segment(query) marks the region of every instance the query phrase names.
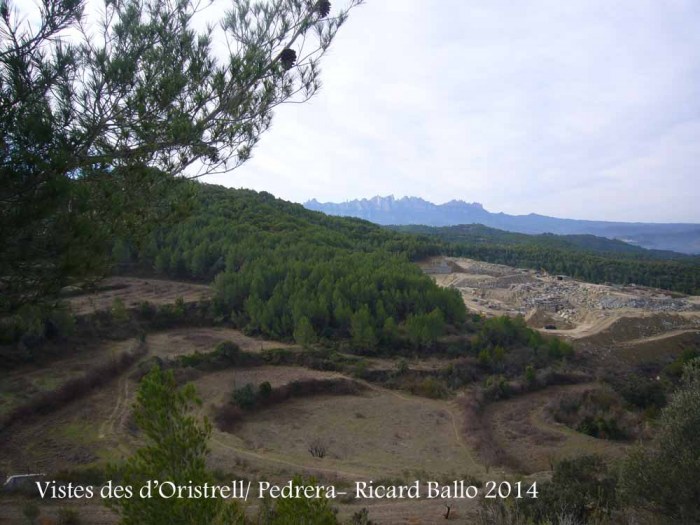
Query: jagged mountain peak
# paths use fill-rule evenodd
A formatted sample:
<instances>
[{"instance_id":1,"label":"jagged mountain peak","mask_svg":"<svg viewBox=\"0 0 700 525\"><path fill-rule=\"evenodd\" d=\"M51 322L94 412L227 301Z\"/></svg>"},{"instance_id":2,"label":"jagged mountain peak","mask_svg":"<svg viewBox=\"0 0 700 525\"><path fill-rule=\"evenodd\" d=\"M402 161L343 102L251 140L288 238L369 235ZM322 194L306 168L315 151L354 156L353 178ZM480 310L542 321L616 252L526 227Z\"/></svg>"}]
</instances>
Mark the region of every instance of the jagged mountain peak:
<instances>
[{"instance_id":1,"label":"jagged mountain peak","mask_svg":"<svg viewBox=\"0 0 700 525\"><path fill-rule=\"evenodd\" d=\"M332 215L357 217L382 225L406 225L449 226L465 224L479 224L507 231L530 234L552 233L559 234L590 234L613 239L620 239L647 248L671 250L687 253L700 253L700 224L667 224L611 222L554 218L534 213L526 215L511 215L500 212L496 213L488 212L481 203L454 199L442 204L435 204L419 197L407 196L397 199L394 195L382 196L378 195L368 199L359 199L338 203L320 203L315 198L304 203L305 208Z\"/></svg>"}]
</instances>

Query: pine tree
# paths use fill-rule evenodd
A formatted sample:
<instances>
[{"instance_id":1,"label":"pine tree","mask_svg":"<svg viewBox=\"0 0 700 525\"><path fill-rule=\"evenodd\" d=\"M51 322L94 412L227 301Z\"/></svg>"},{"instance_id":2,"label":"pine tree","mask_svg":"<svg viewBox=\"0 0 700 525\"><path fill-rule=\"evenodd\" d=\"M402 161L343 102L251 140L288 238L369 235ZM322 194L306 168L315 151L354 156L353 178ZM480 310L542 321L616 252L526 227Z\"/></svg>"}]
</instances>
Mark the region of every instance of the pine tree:
<instances>
[{"instance_id":1,"label":"pine tree","mask_svg":"<svg viewBox=\"0 0 700 525\"><path fill-rule=\"evenodd\" d=\"M106 2L98 19L83 23L86 0L43 0L38 3L37 24L32 25L6 0L0 0L0 203L0 290L0 310L14 310L22 303L56 294L66 284L104 275L110 264L110 250L114 237L131 238L145 234L155 224L171 221L189 210L193 186L182 182L190 177L235 168L247 160L261 135L270 127L273 109L284 102L304 102L319 89L319 63L351 9L363 0L348 0L348 7L331 16L325 2L286 0L234 2L217 24L198 32L192 23L206 4L193 0L123 0ZM229 43L229 55L219 59L213 49L215 40Z\"/></svg>"},{"instance_id":2,"label":"pine tree","mask_svg":"<svg viewBox=\"0 0 700 525\"><path fill-rule=\"evenodd\" d=\"M225 500L208 498L160 498L156 489L152 493L152 497L140 497L140 490L150 481L171 482L177 485L203 485L214 481L205 464L208 448L207 444L212 428L208 420L200 421L191 412L194 407L201 404L192 384L179 389L171 372L164 372L155 366L143 379L139 388L134 415L136 423L143 433L146 444L126 461L126 465L111 467L121 475L122 485L132 486L133 497L107 500L107 505L118 513L121 525L208 525L212 524L229 525L244 522L242 514L235 504Z\"/></svg>"}]
</instances>

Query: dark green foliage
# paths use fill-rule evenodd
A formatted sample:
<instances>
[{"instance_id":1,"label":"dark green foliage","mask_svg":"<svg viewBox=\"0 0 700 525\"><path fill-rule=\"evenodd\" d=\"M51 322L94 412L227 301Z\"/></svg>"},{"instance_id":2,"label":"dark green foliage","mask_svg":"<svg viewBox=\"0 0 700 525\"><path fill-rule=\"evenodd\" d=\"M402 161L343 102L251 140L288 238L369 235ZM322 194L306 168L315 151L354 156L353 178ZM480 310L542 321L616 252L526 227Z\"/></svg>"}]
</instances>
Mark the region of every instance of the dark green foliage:
<instances>
[{"instance_id":1,"label":"dark green foliage","mask_svg":"<svg viewBox=\"0 0 700 525\"><path fill-rule=\"evenodd\" d=\"M157 313L157 307L148 301L144 301L139 304L138 309L138 313L141 318L147 321L152 321Z\"/></svg>"},{"instance_id":2,"label":"dark green foliage","mask_svg":"<svg viewBox=\"0 0 700 525\"><path fill-rule=\"evenodd\" d=\"M625 496L629 502L660 513L670 522L682 524L698 523L700 519L700 360L696 359L686 364L681 385L661 414L657 433L647 446L639 446L629 455L623 465L621 481Z\"/></svg>"},{"instance_id":3,"label":"dark green foliage","mask_svg":"<svg viewBox=\"0 0 700 525\"><path fill-rule=\"evenodd\" d=\"M420 380L417 380L407 385L408 390L413 394L434 399L440 399L447 398L450 394L449 390L443 381L434 377L427 377Z\"/></svg>"},{"instance_id":4,"label":"dark green foliage","mask_svg":"<svg viewBox=\"0 0 700 525\"><path fill-rule=\"evenodd\" d=\"M67 309L60 306L55 307L44 305L33 305L25 304L16 311L14 315L0 318L0 344L10 344L19 343L25 350L38 346L44 342L59 340L74 333L75 327L75 320L73 316Z\"/></svg>"},{"instance_id":5,"label":"dark green foliage","mask_svg":"<svg viewBox=\"0 0 700 525\"><path fill-rule=\"evenodd\" d=\"M249 383L243 387L235 390L232 395L232 401L244 410L248 410L254 407L258 398L258 396L253 385Z\"/></svg>"},{"instance_id":6,"label":"dark green foliage","mask_svg":"<svg viewBox=\"0 0 700 525\"><path fill-rule=\"evenodd\" d=\"M524 378L526 382L527 386L533 386L536 380L536 373L534 368L530 363L525 369L524 374Z\"/></svg>"},{"instance_id":7,"label":"dark green foliage","mask_svg":"<svg viewBox=\"0 0 700 525\"><path fill-rule=\"evenodd\" d=\"M302 316L297 323L293 333L293 336L296 343L304 347L307 347L315 342L317 338L315 331L309 320L306 316Z\"/></svg>"},{"instance_id":8,"label":"dark green foliage","mask_svg":"<svg viewBox=\"0 0 700 525\"><path fill-rule=\"evenodd\" d=\"M559 515L567 515L582 523L588 523L609 516L618 505L617 490L617 480L613 472L609 471L604 461L596 456L581 456L577 458L562 461L556 465L550 482L538 484L539 492L537 499L523 500L523 515L537 523L546 522L558 523Z\"/></svg>"},{"instance_id":9,"label":"dark green foliage","mask_svg":"<svg viewBox=\"0 0 700 525\"><path fill-rule=\"evenodd\" d=\"M490 401L496 401L510 397L512 393L511 388L506 379L503 375L492 375L487 377L484 383L483 393L485 398Z\"/></svg>"},{"instance_id":10,"label":"dark green foliage","mask_svg":"<svg viewBox=\"0 0 700 525\"><path fill-rule=\"evenodd\" d=\"M662 382L656 379L643 376L636 373L629 373L622 377L611 378L609 381L614 390L620 394L626 402L635 407L642 409L659 409L666 405L666 391Z\"/></svg>"},{"instance_id":11,"label":"dark green foliage","mask_svg":"<svg viewBox=\"0 0 700 525\"><path fill-rule=\"evenodd\" d=\"M443 333L444 327L444 318L440 310L436 309L427 314L413 315L409 316L406 322L406 328L409 339L416 347L420 347L431 348L437 341L439 336Z\"/></svg>"},{"instance_id":12,"label":"dark green foliage","mask_svg":"<svg viewBox=\"0 0 700 525\"><path fill-rule=\"evenodd\" d=\"M235 343L230 341L225 341L218 344L214 352L223 359L233 364L235 364L240 358L241 354L241 350L239 346Z\"/></svg>"},{"instance_id":13,"label":"dark green foliage","mask_svg":"<svg viewBox=\"0 0 700 525\"><path fill-rule=\"evenodd\" d=\"M19 421L25 421L38 415L51 413L88 394L96 387L114 379L143 357L147 350L146 345L140 344L135 348L112 357L114 358L86 370L83 375L68 380L52 390L40 393L27 400L4 415L0 420L0 431Z\"/></svg>"},{"instance_id":14,"label":"dark green foliage","mask_svg":"<svg viewBox=\"0 0 700 525\"><path fill-rule=\"evenodd\" d=\"M557 236L549 234L539 235L529 235L507 232L478 225L463 225L449 227L407 226L391 226L394 231L424 235L431 240L441 240L440 253L447 255L467 257L499 264L543 270L555 274L561 274L591 282L628 284L632 283L692 294L700 294L700 258L667 251L646 250L617 241L586 235Z\"/></svg>"},{"instance_id":15,"label":"dark green foliage","mask_svg":"<svg viewBox=\"0 0 700 525\"><path fill-rule=\"evenodd\" d=\"M219 343L214 351L203 353L196 351L192 354L179 356L176 361L179 366L184 367L192 367L201 370L217 370L234 366L253 366L259 364L261 361L257 355L241 351L239 347L234 342L227 341Z\"/></svg>"},{"instance_id":16,"label":"dark green foliage","mask_svg":"<svg viewBox=\"0 0 700 525\"><path fill-rule=\"evenodd\" d=\"M689 256L681 253L663 250L650 250L618 240L587 234L573 234L561 235L549 233L539 234L527 234L507 231L485 226L481 224L463 224L461 225L436 227L420 225L390 226L393 230L436 237L451 243L464 243L468 244L518 247L527 246L538 247L554 250L562 250L569 251L576 250L599 255L609 255L613 254L632 258L648 260L692 260L694 256Z\"/></svg>"},{"instance_id":17,"label":"dark green foliage","mask_svg":"<svg viewBox=\"0 0 700 525\"><path fill-rule=\"evenodd\" d=\"M519 376L526 366L531 366L533 370L573 357L573 347L564 341L554 337L547 337L528 327L521 316L515 317L500 316L484 320L474 326L477 334L472 338L467 350L477 358L482 368L493 373L505 374L511 377Z\"/></svg>"},{"instance_id":18,"label":"dark green foliage","mask_svg":"<svg viewBox=\"0 0 700 525\"><path fill-rule=\"evenodd\" d=\"M259 385L258 392L258 397L262 400L264 400L269 399L272 393L272 387L271 385L267 380Z\"/></svg>"},{"instance_id":19,"label":"dark green foliage","mask_svg":"<svg viewBox=\"0 0 700 525\"><path fill-rule=\"evenodd\" d=\"M249 412L284 402L292 398L319 395L356 395L363 389L362 385L344 378L335 378L331 379L319 379L297 380L281 386L273 388L269 382L263 382L256 389L252 383L233 391L230 402L218 407L215 419L219 429L226 431L231 431L237 422L243 418Z\"/></svg>"},{"instance_id":20,"label":"dark green foliage","mask_svg":"<svg viewBox=\"0 0 700 525\"><path fill-rule=\"evenodd\" d=\"M677 380L682 376L685 365L696 358L700 357L700 350L696 348L685 348L675 360L664 368L664 373L671 377L673 380Z\"/></svg>"},{"instance_id":21,"label":"dark green foliage","mask_svg":"<svg viewBox=\"0 0 700 525\"><path fill-rule=\"evenodd\" d=\"M554 416L556 421L563 423L580 432L600 439L623 440L632 437L636 431L636 422L632 415L626 413L619 398L615 393L605 389L591 389L580 393L563 394L553 406Z\"/></svg>"},{"instance_id":22,"label":"dark green foliage","mask_svg":"<svg viewBox=\"0 0 700 525\"><path fill-rule=\"evenodd\" d=\"M408 259L429 254L433 247L413 237L389 232L364 221L328 217L276 199L268 194L203 185L200 189L197 213L179 225L158 231L136 256L142 265L160 267L167 276L214 279L217 294L214 301L216 312L250 332L277 338L294 339L306 346L319 339L351 338L355 351L372 354L380 344L395 345L404 325L417 345L431 346L447 324L461 324L467 318L463 303L457 291L440 289ZM408 318L413 316L412 329L408 330ZM178 264L167 264L174 256Z\"/></svg>"},{"instance_id":23,"label":"dark green foliage","mask_svg":"<svg viewBox=\"0 0 700 525\"><path fill-rule=\"evenodd\" d=\"M606 439L619 440L626 439L627 435L623 430L619 428L617 421L613 416L608 418L601 416L585 416L581 423L577 426L576 430L580 432L597 438Z\"/></svg>"},{"instance_id":24,"label":"dark green foliage","mask_svg":"<svg viewBox=\"0 0 700 525\"><path fill-rule=\"evenodd\" d=\"M1 1L0 30L0 241L0 311L12 310L24 303L53 298L68 283L105 276L114 253L121 266L131 264L130 248L147 231L187 210L189 185L182 176L194 162L199 175L223 168L232 169L248 159L261 134L270 127L273 108L287 101L304 102L319 88L319 62L351 9L362 1L352 0L333 17L324 17L314 3L289 0L231 3L216 23L198 31L192 22L203 8L198 1L106 1L99 15L85 9L85 0L47 0L28 16L20 16L7 0ZM212 43L224 39L230 43L230 54L220 58ZM182 261L178 257L160 258L157 264L179 269ZM280 57L280 52L293 46L301 59L294 61ZM191 261L199 272L207 254L198 251Z\"/></svg>"},{"instance_id":25,"label":"dark green foliage","mask_svg":"<svg viewBox=\"0 0 700 525\"><path fill-rule=\"evenodd\" d=\"M351 331L353 346L361 353L372 353L377 344L377 339L375 334L375 330L370 311L367 305L363 305L359 310L352 315L351 320Z\"/></svg>"},{"instance_id":26,"label":"dark green foliage","mask_svg":"<svg viewBox=\"0 0 700 525\"><path fill-rule=\"evenodd\" d=\"M506 316L500 316L484 320L479 330L477 338L477 345L486 346L511 346L516 343L529 344L532 346L541 346L546 340L539 333L529 328L521 316L513 318ZM550 342L556 339L552 338Z\"/></svg>"},{"instance_id":27,"label":"dark green foliage","mask_svg":"<svg viewBox=\"0 0 700 525\"><path fill-rule=\"evenodd\" d=\"M124 465L116 467L116 474L122 479L123 484L132 486L136 492L150 480L170 481L177 485L201 485L214 482L213 476L206 468L205 461L208 451L207 442L211 432L211 425L207 420L201 421L191 414L192 409L201 404L191 384L179 390L172 374L154 367L141 381L134 411L134 419L144 435L145 443ZM218 499L162 498L156 493L150 498L137 497L106 500L106 504L120 515L120 523L124 525L139 524L159 525L226 524L242 523L243 519L235 503Z\"/></svg>"}]
</instances>

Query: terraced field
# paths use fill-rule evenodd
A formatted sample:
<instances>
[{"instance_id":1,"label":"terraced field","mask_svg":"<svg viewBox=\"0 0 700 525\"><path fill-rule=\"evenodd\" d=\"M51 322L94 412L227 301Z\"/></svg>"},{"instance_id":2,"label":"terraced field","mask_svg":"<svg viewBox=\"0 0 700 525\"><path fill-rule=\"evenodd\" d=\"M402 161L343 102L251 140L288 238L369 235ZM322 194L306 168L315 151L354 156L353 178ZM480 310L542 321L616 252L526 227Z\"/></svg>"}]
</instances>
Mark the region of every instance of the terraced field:
<instances>
[{"instance_id":1,"label":"terraced field","mask_svg":"<svg viewBox=\"0 0 700 525\"><path fill-rule=\"evenodd\" d=\"M317 395L291 399L247 415L228 433L215 428L211 440L210 466L230 476L283 481L300 472L345 487L359 480L392 480L406 484L414 480L495 479L545 479L556 461L583 453L596 453L612 459L624 453L626 445L587 437L551 420L546 411L547 403L559 394L591 388L591 384L557 386L488 404L480 416L464 408L465 391L447 399L427 399L333 372L300 367L267 365L216 369L185 369L181 377L193 382L203 402L199 414L214 419L217 409L228 402L234 389L269 382L274 389L297 381L343 379L356 382L362 388L354 395ZM131 415L143 362L157 356L165 361L180 356L211 352L223 341L235 342L243 351L255 354L267 349L301 350L296 345L250 337L235 329L218 326L168 329L146 334L144 356L114 377L110 377L80 398L46 414L18 422L3 432L0 450L0 474L67 470L121 460L132 454L141 441ZM697 312L653 314L639 312L631 318L592 311L571 330L578 330L577 345L594 348L597 357L614 351L631 362L662 351L669 355L680 341L698 343ZM114 360L140 344L137 338L83 346L53 359L50 366L24 366L0 375L0 416L43 393L50 392L95 367ZM110 282L110 289L70 300L73 310L84 314L110 307L118 296L128 308L146 300L162 305L182 296L185 301L197 301L211 293L207 287L186 283L120 278ZM366 506L377 523L443 523L444 505L438 501L345 501L339 503L340 515L346 517ZM450 366L452 359L414 356L405 362L411 370L423 373L437 372ZM95 524L115 524L115 516L95 502L82 507ZM455 501L450 514L453 519L474 520L476 502ZM396 371L396 361L388 358L365 358L367 370ZM469 429L477 427L501 461L486 456ZM0 523L11 523L19 517L17 505L0 507ZM308 449L311 442L324 444L324 457L314 457ZM59 506L45 505L48 516ZM566 330L548 330L565 335ZM485 281L466 278L469 283Z\"/></svg>"}]
</instances>

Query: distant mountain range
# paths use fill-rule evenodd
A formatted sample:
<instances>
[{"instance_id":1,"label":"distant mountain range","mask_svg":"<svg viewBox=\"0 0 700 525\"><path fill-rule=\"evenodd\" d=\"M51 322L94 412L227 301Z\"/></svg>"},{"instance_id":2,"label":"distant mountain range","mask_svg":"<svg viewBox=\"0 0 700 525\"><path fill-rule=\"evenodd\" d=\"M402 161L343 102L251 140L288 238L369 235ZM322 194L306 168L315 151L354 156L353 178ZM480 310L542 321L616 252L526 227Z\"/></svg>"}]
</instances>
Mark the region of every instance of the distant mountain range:
<instances>
[{"instance_id":1,"label":"distant mountain range","mask_svg":"<svg viewBox=\"0 0 700 525\"><path fill-rule=\"evenodd\" d=\"M502 213L492 213L484 209L481 204L455 200L438 205L416 197L395 198L391 196L383 197L377 196L370 199L353 200L341 203L321 203L314 199L303 204L307 209L324 212L329 215L358 217L382 225L407 225L450 226L464 224L479 224L507 231L529 234L551 233L560 235L587 234L619 240L648 249L667 250L690 254L700 254L700 224L676 223L633 223L564 219L535 214L523 215L510 215Z\"/></svg>"}]
</instances>

